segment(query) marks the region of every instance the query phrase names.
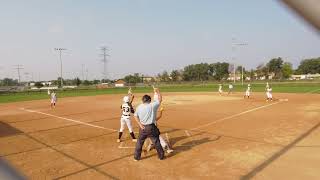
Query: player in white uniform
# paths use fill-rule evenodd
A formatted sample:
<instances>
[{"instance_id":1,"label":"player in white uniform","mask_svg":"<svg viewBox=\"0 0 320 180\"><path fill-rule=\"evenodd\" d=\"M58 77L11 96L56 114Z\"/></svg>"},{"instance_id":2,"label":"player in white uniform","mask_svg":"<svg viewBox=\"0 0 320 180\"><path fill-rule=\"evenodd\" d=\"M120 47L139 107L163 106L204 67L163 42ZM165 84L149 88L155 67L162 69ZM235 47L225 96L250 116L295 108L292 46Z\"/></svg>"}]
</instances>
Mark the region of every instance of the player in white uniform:
<instances>
[{"instance_id":1,"label":"player in white uniform","mask_svg":"<svg viewBox=\"0 0 320 180\"><path fill-rule=\"evenodd\" d=\"M222 84L219 84L219 88L218 91L220 96L221 96L223 92L222 88Z\"/></svg>"},{"instance_id":2,"label":"player in white uniform","mask_svg":"<svg viewBox=\"0 0 320 180\"><path fill-rule=\"evenodd\" d=\"M266 94L267 98L266 101L270 101L268 100L272 101L273 100L272 93L272 88L270 87L269 86L266 90Z\"/></svg>"},{"instance_id":3,"label":"player in white uniform","mask_svg":"<svg viewBox=\"0 0 320 180\"><path fill-rule=\"evenodd\" d=\"M159 137L160 143L163 149L166 150L167 153L172 153L173 151L173 149L171 147L160 134ZM155 101L159 100L159 96L160 92L158 88L153 87L154 91L154 101ZM161 119L163 111L163 107L161 104L159 110L158 114L159 113L156 118L156 122L157 121L160 119ZM147 151L150 151L154 146L149 138L150 142L150 144L148 146Z\"/></svg>"},{"instance_id":4,"label":"player in white uniform","mask_svg":"<svg viewBox=\"0 0 320 180\"><path fill-rule=\"evenodd\" d=\"M134 113L134 109L132 106L132 102L134 98L134 97L131 92L131 88L130 88L128 93L130 93L131 99L129 96L125 96L123 99L123 103L121 106L122 113L120 121L120 125L119 135L117 141L117 142L121 142L121 138L126 124L128 128L133 142L137 142L137 140L135 137L132 126L130 117L132 112L133 113Z\"/></svg>"},{"instance_id":5,"label":"player in white uniform","mask_svg":"<svg viewBox=\"0 0 320 180\"><path fill-rule=\"evenodd\" d=\"M250 96L251 90L251 86L252 85L248 84L244 97L245 99L246 97L249 98Z\"/></svg>"},{"instance_id":6,"label":"player in white uniform","mask_svg":"<svg viewBox=\"0 0 320 180\"><path fill-rule=\"evenodd\" d=\"M50 91L47 92L50 94L51 101L51 108L54 108L56 104L57 100L57 97L55 92L53 91L50 93Z\"/></svg>"},{"instance_id":7,"label":"player in white uniform","mask_svg":"<svg viewBox=\"0 0 320 180\"><path fill-rule=\"evenodd\" d=\"M228 95L231 93L232 94L233 89L233 85L231 84L229 84L229 88Z\"/></svg>"},{"instance_id":8,"label":"player in white uniform","mask_svg":"<svg viewBox=\"0 0 320 180\"><path fill-rule=\"evenodd\" d=\"M269 83L267 81L266 85L266 89L270 88L269 87Z\"/></svg>"}]
</instances>

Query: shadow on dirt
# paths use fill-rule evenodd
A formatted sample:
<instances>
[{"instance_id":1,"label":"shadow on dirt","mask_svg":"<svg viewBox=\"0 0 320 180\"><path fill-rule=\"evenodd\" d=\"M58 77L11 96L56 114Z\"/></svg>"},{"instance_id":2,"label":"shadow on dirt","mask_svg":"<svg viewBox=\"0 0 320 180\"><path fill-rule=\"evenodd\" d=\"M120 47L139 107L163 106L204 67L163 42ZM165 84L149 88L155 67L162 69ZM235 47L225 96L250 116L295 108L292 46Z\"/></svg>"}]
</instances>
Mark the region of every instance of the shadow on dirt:
<instances>
[{"instance_id":1,"label":"shadow on dirt","mask_svg":"<svg viewBox=\"0 0 320 180\"><path fill-rule=\"evenodd\" d=\"M167 156L168 157L170 157L178 154L182 152L188 151L197 146L208 143L212 142L217 141L222 137L220 136L206 137L198 138L202 135L207 135L209 134L201 133L197 133L189 136L188 135L172 138L170 139L170 143L174 150L175 151ZM183 140L187 140L186 142L179 144L178 143Z\"/></svg>"},{"instance_id":2,"label":"shadow on dirt","mask_svg":"<svg viewBox=\"0 0 320 180\"><path fill-rule=\"evenodd\" d=\"M178 154L182 152L188 151L197 146L207 143L217 141L223 136L215 135L209 135L209 137L200 137L203 135L208 136L208 134L203 132L198 132L200 133L195 133L191 135L190 133L182 136L176 137L170 137L169 143L171 147L172 147L174 151L170 154L166 154L166 158L169 158ZM157 154L153 148L152 152L148 152L144 151L145 155L146 156L142 159L147 159L157 155ZM160 134L164 139L166 133L170 133L178 131L183 131L185 130L177 129L169 129L171 130L164 131ZM183 141L185 142L180 142Z\"/></svg>"},{"instance_id":3,"label":"shadow on dirt","mask_svg":"<svg viewBox=\"0 0 320 180\"><path fill-rule=\"evenodd\" d=\"M23 133L23 132L13 127L6 123L2 122L0 122L0 137L3 137L15 135Z\"/></svg>"}]
</instances>

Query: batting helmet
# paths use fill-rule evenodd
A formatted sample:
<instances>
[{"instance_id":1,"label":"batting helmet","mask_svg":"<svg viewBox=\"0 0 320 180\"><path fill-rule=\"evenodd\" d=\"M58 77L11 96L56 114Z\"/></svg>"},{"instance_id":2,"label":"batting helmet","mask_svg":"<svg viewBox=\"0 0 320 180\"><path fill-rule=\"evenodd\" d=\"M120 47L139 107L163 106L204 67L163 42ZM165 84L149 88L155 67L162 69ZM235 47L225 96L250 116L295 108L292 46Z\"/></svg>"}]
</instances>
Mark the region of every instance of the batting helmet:
<instances>
[{"instance_id":1,"label":"batting helmet","mask_svg":"<svg viewBox=\"0 0 320 180\"><path fill-rule=\"evenodd\" d=\"M130 100L129 96L124 96L123 101L126 103L128 103Z\"/></svg>"}]
</instances>

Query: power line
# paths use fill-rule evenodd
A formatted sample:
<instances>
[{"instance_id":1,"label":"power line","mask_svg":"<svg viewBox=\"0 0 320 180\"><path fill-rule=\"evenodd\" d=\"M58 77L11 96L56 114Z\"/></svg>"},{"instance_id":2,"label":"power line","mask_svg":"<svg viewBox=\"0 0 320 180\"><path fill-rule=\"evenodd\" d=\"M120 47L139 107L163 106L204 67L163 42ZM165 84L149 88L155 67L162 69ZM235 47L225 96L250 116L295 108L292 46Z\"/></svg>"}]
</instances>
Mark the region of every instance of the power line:
<instances>
[{"instance_id":1,"label":"power line","mask_svg":"<svg viewBox=\"0 0 320 180\"><path fill-rule=\"evenodd\" d=\"M103 47L100 48L102 52L101 56L103 56L103 59L101 60L104 64L103 75L104 75L103 79L107 79L107 69L106 71L107 67L106 68L107 60L107 56L110 56L108 53L109 50L108 47L103 46Z\"/></svg>"},{"instance_id":2,"label":"power line","mask_svg":"<svg viewBox=\"0 0 320 180\"><path fill-rule=\"evenodd\" d=\"M19 65L13 65L16 67L13 69L16 69L18 74L18 81L20 85L21 79L20 70L25 68L22 67L22 65L17 64Z\"/></svg>"},{"instance_id":3,"label":"power line","mask_svg":"<svg viewBox=\"0 0 320 180\"><path fill-rule=\"evenodd\" d=\"M89 73L88 69L86 69L86 80L88 80L88 75Z\"/></svg>"}]
</instances>

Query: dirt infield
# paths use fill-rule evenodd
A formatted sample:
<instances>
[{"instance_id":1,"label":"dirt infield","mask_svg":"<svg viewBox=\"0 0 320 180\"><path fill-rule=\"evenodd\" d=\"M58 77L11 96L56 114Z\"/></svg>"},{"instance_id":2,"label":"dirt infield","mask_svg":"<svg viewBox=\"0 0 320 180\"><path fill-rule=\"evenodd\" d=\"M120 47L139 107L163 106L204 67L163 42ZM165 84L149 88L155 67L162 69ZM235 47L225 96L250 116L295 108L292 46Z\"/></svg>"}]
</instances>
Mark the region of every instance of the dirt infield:
<instances>
[{"instance_id":1,"label":"dirt infield","mask_svg":"<svg viewBox=\"0 0 320 180\"><path fill-rule=\"evenodd\" d=\"M32 179L147 179L153 178L162 179L311 179L320 179L318 168L320 164L320 157L317 151L320 145L319 141L320 111L320 95L312 94L274 94L276 100L272 102L266 102L263 93L255 93L251 99L243 99L242 94L238 93L227 96L220 96L215 93L164 93L164 100L165 111L159 125L162 134L172 145L175 151L162 161L158 160L155 151L143 154L142 160L137 162L133 161L133 150L135 144L130 140L127 129L125 132L125 141L120 143L116 142L120 113L121 95L109 95L86 97L62 98L55 109L50 109L48 100L44 100L5 104L0 105L0 156L7 160L26 176ZM142 94L137 94L134 105L138 105ZM138 131L137 125L133 122L135 131Z\"/></svg>"}]
</instances>

